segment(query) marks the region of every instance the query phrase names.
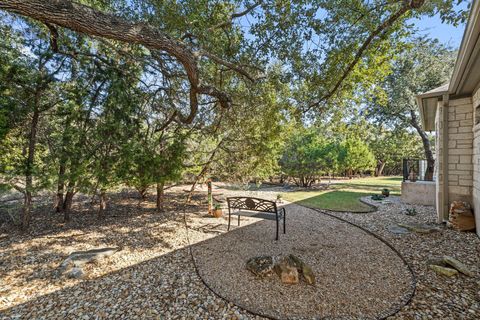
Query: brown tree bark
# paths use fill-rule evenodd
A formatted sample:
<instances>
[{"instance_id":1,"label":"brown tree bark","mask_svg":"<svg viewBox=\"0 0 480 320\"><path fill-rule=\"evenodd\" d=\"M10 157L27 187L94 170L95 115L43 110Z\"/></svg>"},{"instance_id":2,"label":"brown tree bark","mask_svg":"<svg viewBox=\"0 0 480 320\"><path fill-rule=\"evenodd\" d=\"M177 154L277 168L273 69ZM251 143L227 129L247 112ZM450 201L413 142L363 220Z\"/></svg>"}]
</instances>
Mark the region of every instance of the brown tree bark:
<instances>
[{"instance_id":1,"label":"brown tree bark","mask_svg":"<svg viewBox=\"0 0 480 320\"><path fill-rule=\"evenodd\" d=\"M32 200L33 178L33 174L34 160L36 148L36 144L38 124L40 113L39 106L38 108L41 92L42 91L37 90L33 107L33 112L32 119L30 125L30 131L28 145L28 150L27 157L25 165L25 185L24 202L22 210L22 229L26 230L29 228L31 219Z\"/></svg>"},{"instance_id":2,"label":"brown tree bark","mask_svg":"<svg viewBox=\"0 0 480 320\"><path fill-rule=\"evenodd\" d=\"M105 189L101 189L100 194L100 198L99 213L99 217L104 217L106 208L107 206L107 200L106 191Z\"/></svg>"},{"instance_id":3,"label":"brown tree bark","mask_svg":"<svg viewBox=\"0 0 480 320\"><path fill-rule=\"evenodd\" d=\"M164 189L164 184L163 182L161 183L157 183L156 188L157 189L156 204L157 211L161 212L165 208L163 207Z\"/></svg>"},{"instance_id":4,"label":"brown tree bark","mask_svg":"<svg viewBox=\"0 0 480 320\"><path fill-rule=\"evenodd\" d=\"M384 169L386 164L385 161L378 160L377 165L377 167L375 169L375 177L377 177L382 176L383 172Z\"/></svg>"},{"instance_id":5,"label":"brown tree bark","mask_svg":"<svg viewBox=\"0 0 480 320\"><path fill-rule=\"evenodd\" d=\"M217 99L222 107L229 108L231 101L228 95L214 87L201 85L197 59L201 56L207 57L212 61L234 71L252 81L255 79L238 65L224 60L223 59L203 50L193 50L182 42L174 39L159 29L142 22L134 23L117 16L96 10L91 7L68 0L0 0L0 9L26 16L46 24L51 30L55 31L54 25L62 27L78 32L90 35L129 43L142 45L151 50L163 51L177 59L183 66L190 84L190 113L186 116L182 115L179 110L174 113L180 121L186 123L192 122L198 110L198 94L208 95ZM56 43L57 32L52 32L52 43Z\"/></svg>"},{"instance_id":6,"label":"brown tree bark","mask_svg":"<svg viewBox=\"0 0 480 320\"><path fill-rule=\"evenodd\" d=\"M417 115L414 110L410 110L410 123L417 131L421 138L427 163L427 166L424 179L429 181L433 180L434 169L435 165L435 160L431 148L431 144L429 139L426 133L421 126L418 121Z\"/></svg>"},{"instance_id":7,"label":"brown tree bark","mask_svg":"<svg viewBox=\"0 0 480 320\"><path fill-rule=\"evenodd\" d=\"M64 201L62 206L62 210L64 214L64 221L66 222L70 221L70 216L71 208L73 201L73 197L75 193L74 191L75 183L71 181L70 181L67 187L67 192L66 192Z\"/></svg>"},{"instance_id":8,"label":"brown tree bark","mask_svg":"<svg viewBox=\"0 0 480 320\"><path fill-rule=\"evenodd\" d=\"M55 209L57 213L61 213L63 211L64 197L64 191L65 185L64 181L65 175L65 163L62 161L60 161L58 176L57 188L56 203Z\"/></svg>"}]
</instances>

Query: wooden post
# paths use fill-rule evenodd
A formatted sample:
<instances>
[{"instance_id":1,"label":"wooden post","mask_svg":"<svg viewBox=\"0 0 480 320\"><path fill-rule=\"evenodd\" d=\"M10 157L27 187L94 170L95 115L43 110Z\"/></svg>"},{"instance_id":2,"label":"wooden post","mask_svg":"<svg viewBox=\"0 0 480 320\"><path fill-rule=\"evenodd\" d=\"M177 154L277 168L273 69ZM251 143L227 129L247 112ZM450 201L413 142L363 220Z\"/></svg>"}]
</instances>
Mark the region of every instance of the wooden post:
<instances>
[{"instance_id":1,"label":"wooden post","mask_svg":"<svg viewBox=\"0 0 480 320\"><path fill-rule=\"evenodd\" d=\"M212 209L213 202L212 189L212 183L211 179L209 179L207 180L208 194L208 212L211 216L213 214Z\"/></svg>"}]
</instances>

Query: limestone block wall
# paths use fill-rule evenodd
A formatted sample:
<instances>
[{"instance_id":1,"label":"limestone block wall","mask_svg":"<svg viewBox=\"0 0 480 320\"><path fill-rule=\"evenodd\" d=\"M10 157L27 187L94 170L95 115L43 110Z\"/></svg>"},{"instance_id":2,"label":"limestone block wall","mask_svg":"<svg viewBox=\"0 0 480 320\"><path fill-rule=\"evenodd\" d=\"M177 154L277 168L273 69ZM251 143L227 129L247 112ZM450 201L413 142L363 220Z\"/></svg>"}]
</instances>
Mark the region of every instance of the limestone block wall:
<instances>
[{"instance_id":1,"label":"limestone block wall","mask_svg":"<svg viewBox=\"0 0 480 320\"><path fill-rule=\"evenodd\" d=\"M421 205L434 206L436 201L435 193L436 189L436 183L432 181L419 181L415 182L405 181L401 183L401 198L403 202L410 204L416 204Z\"/></svg>"},{"instance_id":2,"label":"limestone block wall","mask_svg":"<svg viewBox=\"0 0 480 320\"><path fill-rule=\"evenodd\" d=\"M463 99L450 100L448 107L448 185L448 202L450 203L455 200L459 200L466 201L472 203L473 177L473 173L474 169L472 160L473 152L473 134L472 130L473 124L473 107L471 98L461 98Z\"/></svg>"},{"instance_id":3,"label":"limestone block wall","mask_svg":"<svg viewBox=\"0 0 480 320\"><path fill-rule=\"evenodd\" d=\"M473 198L472 200L475 213L475 217L477 229L477 235L480 235L480 89L474 93L473 98L473 120L474 118L473 134L474 138L473 143L473 155L472 159L473 173Z\"/></svg>"}]
</instances>

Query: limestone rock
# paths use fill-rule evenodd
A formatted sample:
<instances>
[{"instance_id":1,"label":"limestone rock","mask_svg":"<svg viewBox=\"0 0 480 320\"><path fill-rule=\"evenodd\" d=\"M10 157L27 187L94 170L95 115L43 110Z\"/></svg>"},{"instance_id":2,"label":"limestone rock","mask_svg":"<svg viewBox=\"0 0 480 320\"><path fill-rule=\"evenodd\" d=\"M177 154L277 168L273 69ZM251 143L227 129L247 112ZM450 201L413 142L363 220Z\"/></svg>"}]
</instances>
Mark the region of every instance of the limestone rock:
<instances>
[{"instance_id":1,"label":"limestone rock","mask_svg":"<svg viewBox=\"0 0 480 320\"><path fill-rule=\"evenodd\" d=\"M262 278L267 277L273 274L273 270L275 265L274 260L272 256L261 256L257 257L254 257L248 260L246 264L246 269L250 271L257 276Z\"/></svg>"},{"instance_id":2,"label":"limestone rock","mask_svg":"<svg viewBox=\"0 0 480 320\"><path fill-rule=\"evenodd\" d=\"M311 285L315 284L315 276L312 269L307 265L299 258L296 256L292 254L291 254L286 258L288 258L288 262L290 266L297 268L297 270L302 276L306 283Z\"/></svg>"},{"instance_id":3,"label":"limestone rock","mask_svg":"<svg viewBox=\"0 0 480 320\"><path fill-rule=\"evenodd\" d=\"M284 261L275 265L275 271L280 278L283 284L298 284L299 282L299 276L297 268L294 267L289 265Z\"/></svg>"},{"instance_id":4,"label":"limestone rock","mask_svg":"<svg viewBox=\"0 0 480 320\"><path fill-rule=\"evenodd\" d=\"M246 269L250 271L257 276L263 278L264 278L276 273L284 284L298 284L301 276L307 284L313 285L315 282L315 276L313 270L300 259L296 256L291 254L283 257L261 256L252 258L247 261L246 265Z\"/></svg>"},{"instance_id":5,"label":"limestone rock","mask_svg":"<svg viewBox=\"0 0 480 320\"><path fill-rule=\"evenodd\" d=\"M436 227L431 225L416 223L400 223L402 224L398 224L398 226L409 230L410 231L418 233L426 234L436 232L440 230Z\"/></svg>"},{"instance_id":6,"label":"limestone rock","mask_svg":"<svg viewBox=\"0 0 480 320\"><path fill-rule=\"evenodd\" d=\"M407 228L396 225L391 225L393 226L389 226L388 229L391 233L398 234L407 234L411 232L407 229Z\"/></svg>"},{"instance_id":7,"label":"limestone rock","mask_svg":"<svg viewBox=\"0 0 480 320\"><path fill-rule=\"evenodd\" d=\"M119 248L100 248L98 249L94 249L85 251L81 251L73 252L63 261L60 267L66 269L70 266L80 267L87 263L96 262L100 262L101 260L111 256L120 250Z\"/></svg>"},{"instance_id":8,"label":"limestone rock","mask_svg":"<svg viewBox=\"0 0 480 320\"><path fill-rule=\"evenodd\" d=\"M56 277L64 275L71 278L75 278L79 279L84 278L85 274L82 268L86 263L100 263L104 259L114 254L120 250L119 248L100 248L84 251L72 252L60 265L58 269L55 273Z\"/></svg>"},{"instance_id":9,"label":"limestone rock","mask_svg":"<svg viewBox=\"0 0 480 320\"><path fill-rule=\"evenodd\" d=\"M82 279L85 277L85 274L82 268L78 267L73 267L67 274L67 275L69 278Z\"/></svg>"},{"instance_id":10,"label":"limestone rock","mask_svg":"<svg viewBox=\"0 0 480 320\"><path fill-rule=\"evenodd\" d=\"M467 266L466 266L461 262L452 257L448 256L444 256L443 259L444 263L460 272L461 273L470 277L474 277L474 273L470 270L469 270Z\"/></svg>"},{"instance_id":11,"label":"limestone rock","mask_svg":"<svg viewBox=\"0 0 480 320\"><path fill-rule=\"evenodd\" d=\"M311 285L315 284L315 275L310 267L306 265L304 265L302 269L302 275L304 279L306 282L307 283Z\"/></svg>"},{"instance_id":12,"label":"limestone rock","mask_svg":"<svg viewBox=\"0 0 480 320\"><path fill-rule=\"evenodd\" d=\"M458 274L458 271L454 269L440 266L436 265L429 265L430 269L434 270L436 273L442 275L450 277L454 276Z\"/></svg>"}]
</instances>

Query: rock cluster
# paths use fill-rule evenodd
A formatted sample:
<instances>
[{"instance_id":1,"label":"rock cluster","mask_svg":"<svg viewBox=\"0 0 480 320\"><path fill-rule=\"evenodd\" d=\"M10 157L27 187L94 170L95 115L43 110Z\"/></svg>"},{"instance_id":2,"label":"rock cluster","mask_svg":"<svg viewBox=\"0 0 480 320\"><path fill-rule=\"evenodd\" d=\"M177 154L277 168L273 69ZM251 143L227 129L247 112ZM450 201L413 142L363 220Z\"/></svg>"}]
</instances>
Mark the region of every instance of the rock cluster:
<instances>
[{"instance_id":1,"label":"rock cluster","mask_svg":"<svg viewBox=\"0 0 480 320\"><path fill-rule=\"evenodd\" d=\"M475 230L475 219L473 213L469 204L465 202L459 201L453 201L450 208L449 220L449 224L454 230L463 231L471 231Z\"/></svg>"},{"instance_id":2,"label":"rock cluster","mask_svg":"<svg viewBox=\"0 0 480 320\"><path fill-rule=\"evenodd\" d=\"M284 284L298 284L302 278L306 283L311 285L315 284L315 276L310 266L304 263L301 259L292 254L283 257L263 256L253 257L246 262L246 269L250 271L257 276L263 278L269 277L275 272Z\"/></svg>"},{"instance_id":3,"label":"rock cluster","mask_svg":"<svg viewBox=\"0 0 480 320\"><path fill-rule=\"evenodd\" d=\"M457 275L459 272L470 277L474 277L474 273L466 266L461 262L454 258L449 256L443 256L442 258L438 259L431 260L428 262L429 268L433 270L437 273L443 275L451 277Z\"/></svg>"}]
</instances>

